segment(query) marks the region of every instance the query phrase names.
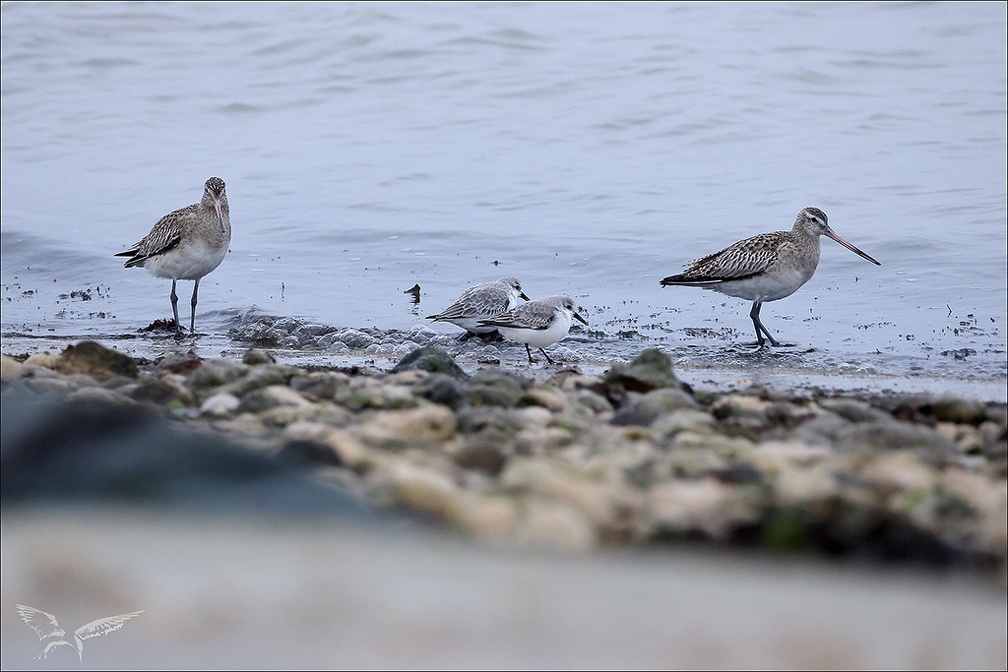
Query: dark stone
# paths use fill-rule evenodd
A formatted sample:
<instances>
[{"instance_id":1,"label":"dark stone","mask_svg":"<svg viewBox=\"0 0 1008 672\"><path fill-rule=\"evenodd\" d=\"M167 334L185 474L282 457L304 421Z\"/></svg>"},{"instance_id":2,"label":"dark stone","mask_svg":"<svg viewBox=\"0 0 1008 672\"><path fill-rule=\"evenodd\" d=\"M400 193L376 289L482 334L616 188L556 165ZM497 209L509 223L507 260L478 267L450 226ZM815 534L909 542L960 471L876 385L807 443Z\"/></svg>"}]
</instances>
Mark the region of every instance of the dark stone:
<instances>
[{"instance_id":1,"label":"dark stone","mask_svg":"<svg viewBox=\"0 0 1008 672\"><path fill-rule=\"evenodd\" d=\"M166 405L172 401L177 400L184 405L192 405L193 398L183 399L178 394L183 391L177 387L169 384L163 380L159 379L152 379L141 382L130 394L130 398L140 402L150 402L162 406Z\"/></svg>"},{"instance_id":2,"label":"dark stone","mask_svg":"<svg viewBox=\"0 0 1008 672\"><path fill-rule=\"evenodd\" d=\"M258 348L250 348L245 354L242 360L244 364L251 365L255 365L275 363L276 362L275 358L266 351Z\"/></svg>"},{"instance_id":3,"label":"dark stone","mask_svg":"<svg viewBox=\"0 0 1008 672\"><path fill-rule=\"evenodd\" d=\"M660 414L659 410L649 405L641 403L626 403L613 415L610 424L621 426L649 426L658 418Z\"/></svg>"},{"instance_id":4,"label":"dark stone","mask_svg":"<svg viewBox=\"0 0 1008 672\"><path fill-rule=\"evenodd\" d=\"M195 391L205 390L219 387L237 380L244 376L248 373L248 367L223 360L221 361L211 361L203 362L201 366L194 368L186 378L185 385L188 389Z\"/></svg>"},{"instance_id":5,"label":"dark stone","mask_svg":"<svg viewBox=\"0 0 1008 672\"><path fill-rule=\"evenodd\" d=\"M891 411L894 417L899 420L906 422L914 422L918 423L925 422L931 416L934 399L932 395L918 394L914 394L905 396L899 399Z\"/></svg>"},{"instance_id":6,"label":"dark stone","mask_svg":"<svg viewBox=\"0 0 1008 672\"><path fill-rule=\"evenodd\" d=\"M468 383L466 392L469 403L475 406L481 405L488 406L499 406L507 408L512 408L516 406L523 396L525 391L531 386L531 381L495 369L479 371Z\"/></svg>"},{"instance_id":7,"label":"dark stone","mask_svg":"<svg viewBox=\"0 0 1008 672\"><path fill-rule=\"evenodd\" d=\"M624 468L624 474L629 483L639 488L646 489L653 483L653 478L655 459L647 458L635 464L629 465Z\"/></svg>"},{"instance_id":8,"label":"dark stone","mask_svg":"<svg viewBox=\"0 0 1008 672\"><path fill-rule=\"evenodd\" d=\"M292 366L271 364L262 364L247 369L246 374L223 386L219 387L217 391L229 392L240 398L254 391L260 391L272 386L288 386L290 382L299 372L298 368Z\"/></svg>"},{"instance_id":9,"label":"dark stone","mask_svg":"<svg viewBox=\"0 0 1008 672\"><path fill-rule=\"evenodd\" d=\"M977 425L986 420L986 409L982 403L949 395L937 399L931 406L932 415L937 421Z\"/></svg>"},{"instance_id":10,"label":"dark stone","mask_svg":"<svg viewBox=\"0 0 1008 672\"><path fill-rule=\"evenodd\" d=\"M852 424L838 432L833 445L836 450L842 452L852 452L860 450L881 452L903 450L911 451L919 458L933 465L941 465L954 458L960 453L956 444L929 427L912 423L890 421Z\"/></svg>"},{"instance_id":11,"label":"dark stone","mask_svg":"<svg viewBox=\"0 0 1008 672\"><path fill-rule=\"evenodd\" d=\"M429 376L415 385L414 393L435 403L447 406L454 410L458 410L467 404L466 386L454 378L444 374L437 373Z\"/></svg>"},{"instance_id":12,"label":"dark stone","mask_svg":"<svg viewBox=\"0 0 1008 672\"><path fill-rule=\"evenodd\" d=\"M650 426L657 419L667 413L682 409L696 409L697 406L692 396L677 388L660 388L643 395L628 395L631 400L625 402L616 412L611 420L612 425L621 425Z\"/></svg>"},{"instance_id":13,"label":"dark stone","mask_svg":"<svg viewBox=\"0 0 1008 672\"><path fill-rule=\"evenodd\" d=\"M315 373L307 375L296 375L290 380L289 387L312 400L323 399L334 399L337 392L347 386L346 380L338 375L332 375L325 373Z\"/></svg>"},{"instance_id":14,"label":"dark stone","mask_svg":"<svg viewBox=\"0 0 1008 672\"><path fill-rule=\"evenodd\" d=\"M260 389L249 392L240 398L240 404L234 413L247 413L258 414L283 404L277 400L277 396L268 390Z\"/></svg>"},{"instance_id":15,"label":"dark stone","mask_svg":"<svg viewBox=\"0 0 1008 672\"><path fill-rule=\"evenodd\" d=\"M86 502L116 506L129 505L163 511L198 512L201 516L225 511L254 513L258 517L273 515L280 517L312 515L359 519L374 518L367 506L343 490L315 482L302 460L268 455L237 446L217 436L176 430L155 411L88 402L51 405L19 397L5 396L1 399L3 420L0 456L0 498L4 507L55 502Z\"/></svg>"},{"instance_id":16,"label":"dark stone","mask_svg":"<svg viewBox=\"0 0 1008 672\"><path fill-rule=\"evenodd\" d=\"M603 383L611 391L610 398L617 397L626 392L639 392L644 393L658 388L669 387L680 387L680 384L672 369L670 358L662 351L652 348L644 350L630 365L622 364L614 365L604 376Z\"/></svg>"},{"instance_id":17,"label":"dark stone","mask_svg":"<svg viewBox=\"0 0 1008 672\"><path fill-rule=\"evenodd\" d=\"M84 373L100 381L107 380L117 375L122 375L134 378L138 376L139 370L135 361L128 356L105 347L93 341L82 341L75 346L70 344L61 354L55 370L65 374Z\"/></svg>"},{"instance_id":18,"label":"dark stone","mask_svg":"<svg viewBox=\"0 0 1008 672\"><path fill-rule=\"evenodd\" d=\"M748 484L757 484L763 481L763 476L759 469L750 463L742 462L720 469L715 469L708 472L708 473L722 483L737 485Z\"/></svg>"},{"instance_id":19,"label":"dark stone","mask_svg":"<svg viewBox=\"0 0 1008 672\"><path fill-rule=\"evenodd\" d=\"M338 452L326 444L316 441L304 439L298 439L287 442L281 452L281 456L291 458L296 461L300 461L310 465L322 464L340 467L344 466L344 462Z\"/></svg>"},{"instance_id":20,"label":"dark stone","mask_svg":"<svg viewBox=\"0 0 1008 672\"><path fill-rule=\"evenodd\" d=\"M839 501L834 503L835 510L817 513L789 508L769 510L761 522L748 532L749 539L737 537L732 540L747 544L752 543L778 551L816 551L827 556L886 563L897 563L901 566L913 565L947 569L965 569L991 571L1000 565L997 557L990 552L959 549L929 530L920 528L904 517L879 509Z\"/></svg>"},{"instance_id":21,"label":"dark stone","mask_svg":"<svg viewBox=\"0 0 1008 672\"><path fill-rule=\"evenodd\" d=\"M188 374L201 366L203 359L191 352L184 354L177 354L175 353L167 355L157 362L157 369L160 371L167 371L177 374Z\"/></svg>"},{"instance_id":22,"label":"dark stone","mask_svg":"<svg viewBox=\"0 0 1008 672\"><path fill-rule=\"evenodd\" d=\"M421 370L444 374L456 379L463 380L469 377L445 351L433 346L424 346L413 351L404 357L393 367L392 372L397 372L411 370Z\"/></svg>"},{"instance_id":23,"label":"dark stone","mask_svg":"<svg viewBox=\"0 0 1008 672\"><path fill-rule=\"evenodd\" d=\"M471 437L463 447L454 456L455 463L462 468L482 471L492 476L497 476L502 470L507 461L508 456L503 447L508 443L505 437L494 436L498 433L491 431L487 431Z\"/></svg>"},{"instance_id":24,"label":"dark stone","mask_svg":"<svg viewBox=\"0 0 1008 672\"><path fill-rule=\"evenodd\" d=\"M893 418L890 413L873 407L865 402L853 399L837 398L835 399L824 399L819 402L820 406L851 422L857 423L864 422L882 421Z\"/></svg>"},{"instance_id":25,"label":"dark stone","mask_svg":"<svg viewBox=\"0 0 1008 672\"><path fill-rule=\"evenodd\" d=\"M460 410L456 415L458 433L465 434L472 434L484 431L489 428L493 428L506 436L512 436L524 428L524 423L520 415L515 411L510 411L499 408L487 406L471 406Z\"/></svg>"}]
</instances>

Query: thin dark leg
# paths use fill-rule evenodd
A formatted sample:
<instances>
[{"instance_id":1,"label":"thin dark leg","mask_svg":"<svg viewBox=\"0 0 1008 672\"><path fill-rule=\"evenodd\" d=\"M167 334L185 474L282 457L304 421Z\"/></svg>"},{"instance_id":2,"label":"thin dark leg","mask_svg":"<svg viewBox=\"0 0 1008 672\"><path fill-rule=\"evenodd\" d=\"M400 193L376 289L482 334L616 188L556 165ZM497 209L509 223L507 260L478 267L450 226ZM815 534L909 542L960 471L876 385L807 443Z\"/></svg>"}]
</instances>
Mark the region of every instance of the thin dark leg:
<instances>
[{"instance_id":1,"label":"thin dark leg","mask_svg":"<svg viewBox=\"0 0 1008 672\"><path fill-rule=\"evenodd\" d=\"M757 343L761 348L764 344L765 340L769 340L770 344L775 347L780 347L781 343L777 341L761 322L759 318L759 314L763 302L759 301L754 301L750 316L755 326L757 338ZM764 340L764 333L766 337Z\"/></svg>"},{"instance_id":2,"label":"thin dark leg","mask_svg":"<svg viewBox=\"0 0 1008 672\"><path fill-rule=\"evenodd\" d=\"M176 292L176 280L173 279L170 296L176 328L176 338L181 337L181 333L177 305L178 298Z\"/></svg>"},{"instance_id":3,"label":"thin dark leg","mask_svg":"<svg viewBox=\"0 0 1008 672\"><path fill-rule=\"evenodd\" d=\"M526 342L526 347L528 355L529 363L530 364L534 363L534 361L532 358L531 351L529 346Z\"/></svg>"},{"instance_id":4,"label":"thin dark leg","mask_svg":"<svg viewBox=\"0 0 1008 672\"><path fill-rule=\"evenodd\" d=\"M197 278L194 285L194 289L191 300L191 320L190 331L191 335L195 335L194 323L195 319L195 315L197 303L197 298L199 282L199 279Z\"/></svg>"},{"instance_id":5,"label":"thin dark leg","mask_svg":"<svg viewBox=\"0 0 1008 672\"><path fill-rule=\"evenodd\" d=\"M555 364L555 363L548 355L544 349L540 348L539 349L539 350L544 356L549 364Z\"/></svg>"}]
</instances>

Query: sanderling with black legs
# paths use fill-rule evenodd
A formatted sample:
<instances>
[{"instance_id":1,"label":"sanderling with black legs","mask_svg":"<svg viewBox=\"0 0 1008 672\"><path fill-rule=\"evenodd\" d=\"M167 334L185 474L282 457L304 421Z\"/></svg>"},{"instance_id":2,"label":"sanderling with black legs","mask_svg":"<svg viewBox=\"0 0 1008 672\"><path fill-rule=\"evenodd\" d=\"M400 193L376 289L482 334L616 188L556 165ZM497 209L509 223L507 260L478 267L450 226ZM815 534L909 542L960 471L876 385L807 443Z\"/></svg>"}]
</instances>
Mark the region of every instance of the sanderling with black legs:
<instances>
[{"instance_id":1,"label":"sanderling with black legs","mask_svg":"<svg viewBox=\"0 0 1008 672\"><path fill-rule=\"evenodd\" d=\"M823 211L814 207L806 207L799 213L791 231L780 231L760 234L740 241L720 251L692 262L685 269L683 273L666 277L660 281L661 286L677 285L694 286L753 301L750 316L755 328L758 346L762 348L767 340L775 347L783 346L770 333L758 318L763 302L778 300L791 295L811 278L817 267L820 256L819 236L825 235L870 262L881 265L878 261L843 239L832 230Z\"/></svg>"},{"instance_id":2,"label":"sanderling with black legs","mask_svg":"<svg viewBox=\"0 0 1008 672\"><path fill-rule=\"evenodd\" d=\"M530 346L538 348L550 364L555 363L543 349L567 337L574 318L587 326L588 322L577 312L573 299L565 295L557 295L525 303L494 318L481 320L480 324L497 328L505 338L524 343L528 354L529 364L533 363Z\"/></svg>"},{"instance_id":3,"label":"sanderling with black legs","mask_svg":"<svg viewBox=\"0 0 1008 672\"><path fill-rule=\"evenodd\" d=\"M127 268L137 266L146 268L155 277L172 279L172 287L170 296L176 329L176 338L182 337L177 305L176 284L177 280L195 280L191 303L190 333L195 334L194 324L198 290L200 280L219 266L227 252L231 236L229 208L224 181L218 177L211 177L206 182L201 202L174 211L162 217L146 236L126 250L115 255L130 257L123 266Z\"/></svg>"}]
</instances>

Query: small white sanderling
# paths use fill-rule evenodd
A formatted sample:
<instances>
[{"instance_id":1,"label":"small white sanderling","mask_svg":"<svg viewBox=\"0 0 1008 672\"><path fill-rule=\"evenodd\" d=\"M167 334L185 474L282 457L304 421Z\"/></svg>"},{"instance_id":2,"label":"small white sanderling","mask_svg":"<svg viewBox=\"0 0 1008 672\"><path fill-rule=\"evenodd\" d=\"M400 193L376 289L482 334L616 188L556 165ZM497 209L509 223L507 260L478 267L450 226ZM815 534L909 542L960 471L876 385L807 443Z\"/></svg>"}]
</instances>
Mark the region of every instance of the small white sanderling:
<instances>
[{"instance_id":1,"label":"small white sanderling","mask_svg":"<svg viewBox=\"0 0 1008 672\"><path fill-rule=\"evenodd\" d=\"M523 292L521 282L515 277L506 276L492 282L484 283L467 288L455 302L443 311L435 315L426 316L427 320L450 322L466 330L463 340L474 334L489 334L498 330L495 326L481 325L479 321L496 317L517 306L519 298L529 301L529 297Z\"/></svg>"},{"instance_id":2,"label":"small white sanderling","mask_svg":"<svg viewBox=\"0 0 1008 672\"><path fill-rule=\"evenodd\" d=\"M480 324L497 328L505 338L525 344L530 364L533 363L530 346L537 347L550 364L554 363L543 348L561 340L568 335L573 318L587 325L587 321L576 312L574 300L565 294L528 302L491 319L480 320Z\"/></svg>"}]
</instances>

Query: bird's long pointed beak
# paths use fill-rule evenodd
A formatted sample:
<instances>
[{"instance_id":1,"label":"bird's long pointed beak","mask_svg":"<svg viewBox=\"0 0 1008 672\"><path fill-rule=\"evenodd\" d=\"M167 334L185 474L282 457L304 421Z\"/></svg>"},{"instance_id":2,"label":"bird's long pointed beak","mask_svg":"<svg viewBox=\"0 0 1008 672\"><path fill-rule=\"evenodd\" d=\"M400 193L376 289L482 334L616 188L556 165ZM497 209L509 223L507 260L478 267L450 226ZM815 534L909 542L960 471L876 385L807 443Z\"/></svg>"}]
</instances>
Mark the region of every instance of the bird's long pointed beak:
<instances>
[{"instance_id":1,"label":"bird's long pointed beak","mask_svg":"<svg viewBox=\"0 0 1008 672\"><path fill-rule=\"evenodd\" d=\"M224 219L221 202L219 199L215 199L214 202L216 212L220 228L222 234L225 233L225 228Z\"/></svg>"},{"instance_id":2,"label":"bird's long pointed beak","mask_svg":"<svg viewBox=\"0 0 1008 672\"><path fill-rule=\"evenodd\" d=\"M852 244L846 241L833 231L831 228L827 227L824 233L827 236L861 257L877 265L881 265L882 264Z\"/></svg>"},{"instance_id":3,"label":"bird's long pointed beak","mask_svg":"<svg viewBox=\"0 0 1008 672\"><path fill-rule=\"evenodd\" d=\"M523 291L519 293L519 297L524 300L526 301L530 301L531 300Z\"/></svg>"},{"instance_id":4,"label":"bird's long pointed beak","mask_svg":"<svg viewBox=\"0 0 1008 672\"><path fill-rule=\"evenodd\" d=\"M588 323L585 318L583 318L580 314L575 311L572 311L572 316L586 326L588 326Z\"/></svg>"}]
</instances>

